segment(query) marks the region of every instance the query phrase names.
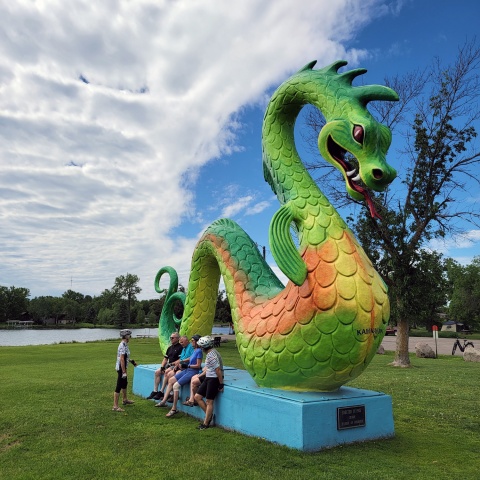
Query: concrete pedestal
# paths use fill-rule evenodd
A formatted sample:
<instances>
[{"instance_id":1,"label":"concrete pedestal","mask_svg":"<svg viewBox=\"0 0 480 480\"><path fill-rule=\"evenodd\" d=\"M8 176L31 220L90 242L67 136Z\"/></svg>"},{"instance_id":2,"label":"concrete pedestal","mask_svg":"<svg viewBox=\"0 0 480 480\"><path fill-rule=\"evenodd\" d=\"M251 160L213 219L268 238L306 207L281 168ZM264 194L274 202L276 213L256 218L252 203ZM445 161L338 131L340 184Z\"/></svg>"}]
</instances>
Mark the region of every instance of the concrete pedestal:
<instances>
[{"instance_id":1,"label":"concrete pedestal","mask_svg":"<svg viewBox=\"0 0 480 480\"><path fill-rule=\"evenodd\" d=\"M304 451L315 451L339 445L390 437L394 436L394 428L391 397L383 393L347 387L343 387L333 393L311 392L294 392L258 387L246 371L225 366L225 388L223 393L219 394L215 402L216 425L248 435L264 438L269 441ZM154 373L160 365L141 365L134 370L133 393L146 398L152 390ZM197 418L203 419L203 411L198 407L186 407L179 402L177 409ZM184 400L189 394L189 384L182 389L180 399Z\"/></svg>"}]
</instances>

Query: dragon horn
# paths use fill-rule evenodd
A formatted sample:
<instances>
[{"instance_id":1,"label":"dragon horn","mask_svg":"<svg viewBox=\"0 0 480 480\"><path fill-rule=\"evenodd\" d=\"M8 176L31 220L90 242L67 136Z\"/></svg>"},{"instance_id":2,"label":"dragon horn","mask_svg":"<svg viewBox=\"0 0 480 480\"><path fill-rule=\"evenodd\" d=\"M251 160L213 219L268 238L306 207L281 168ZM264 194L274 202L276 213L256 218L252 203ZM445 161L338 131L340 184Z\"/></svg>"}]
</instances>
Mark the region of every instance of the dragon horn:
<instances>
[{"instance_id":1,"label":"dragon horn","mask_svg":"<svg viewBox=\"0 0 480 480\"><path fill-rule=\"evenodd\" d=\"M398 94L393 90L388 87L379 85L366 85L368 86L355 87L355 95L362 105L363 103L364 107L368 102L377 100L392 101L398 101L399 99Z\"/></svg>"},{"instance_id":2,"label":"dragon horn","mask_svg":"<svg viewBox=\"0 0 480 480\"><path fill-rule=\"evenodd\" d=\"M343 80L347 83L351 85L354 79L358 76L366 73L368 69L360 68L356 69L345 72L339 75L339 78Z\"/></svg>"},{"instance_id":3,"label":"dragon horn","mask_svg":"<svg viewBox=\"0 0 480 480\"><path fill-rule=\"evenodd\" d=\"M298 73L309 70L312 70L315 65L317 62L317 60L313 60L307 64L296 73Z\"/></svg>"}]
</instances>

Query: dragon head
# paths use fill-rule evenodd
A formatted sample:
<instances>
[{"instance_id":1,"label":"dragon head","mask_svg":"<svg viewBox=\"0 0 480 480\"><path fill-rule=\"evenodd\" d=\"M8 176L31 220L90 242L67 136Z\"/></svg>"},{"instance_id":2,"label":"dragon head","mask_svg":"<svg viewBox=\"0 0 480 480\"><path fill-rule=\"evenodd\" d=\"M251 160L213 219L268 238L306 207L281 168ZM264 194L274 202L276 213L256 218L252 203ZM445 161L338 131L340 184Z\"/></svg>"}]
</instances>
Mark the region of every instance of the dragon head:
<instances>
[{"instance_id":1,"label":"dragon head","mask_svg":"<svg viewBox=\"0 0 480 480\"><path fill-rule=\"evenodd\" d=\"M346 65L347 61L338 61L329 66L312 72L328 78L326 96L334 100L322 103L320 108L326 119L326 123L319 134L318 143L320 152L325 159L339 170L344 177L348 194L356 200L366 200L372 216L379 218L368 190L382 191L396 178L396 170L386 162L386 154L391 143L391 133L389 128L377 122L366 108L367 103L374 100L397 101L399 96L392 89L378 85L372 85L353 87L352 82L355 77L365 73L366 69L358 69L339 74L337 72L339 68ZM306 68L314 68L311 63ZM353 161L348 158L353 156Z\"/></svg>"}]
</instances>

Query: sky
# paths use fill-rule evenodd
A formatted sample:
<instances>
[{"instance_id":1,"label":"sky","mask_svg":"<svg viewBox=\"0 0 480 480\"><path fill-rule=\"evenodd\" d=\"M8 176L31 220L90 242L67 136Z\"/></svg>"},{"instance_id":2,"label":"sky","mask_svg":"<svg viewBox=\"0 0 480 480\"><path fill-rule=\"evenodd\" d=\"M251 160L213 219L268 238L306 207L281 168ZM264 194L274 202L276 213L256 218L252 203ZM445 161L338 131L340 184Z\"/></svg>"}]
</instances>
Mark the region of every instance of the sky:
<instances>
[{"instance_id":1,"label":"sky","mask_svg":"<svg viewBox=\"0 0 480 480\"><path fill-rule=\"evenodd\" d=\"M0 285L29 288L32 298L43 295L59 296L68 289L94 296L112 287L117 276L131 273L140 276L141 299L157 298L153 285L156 272L166 264L178 270L180 283L187 286L192 252L205 227L220 217L233 218L267 253L267 260L285 282L271 256L268 244L268 224L280 205L262 176L260 132L263 114L270 95L289 76L314 59L319 68L341 58L349 62L348 68L366 67L365 83L383 83L384 78L426 66L435 56L452 63L459 46L478 33L479 1L379 0L312 0L307 2L244 0L235 3L218 0L105 0L101 2L57 0L20 0L0 3ZM467 225L465 236L435 243L434 248L466 265L480 252L480 230ZM396 167L396 152L391 149L387 160ZM477 192L468 201L479 201Z\"/></svg>"}]
</instances>

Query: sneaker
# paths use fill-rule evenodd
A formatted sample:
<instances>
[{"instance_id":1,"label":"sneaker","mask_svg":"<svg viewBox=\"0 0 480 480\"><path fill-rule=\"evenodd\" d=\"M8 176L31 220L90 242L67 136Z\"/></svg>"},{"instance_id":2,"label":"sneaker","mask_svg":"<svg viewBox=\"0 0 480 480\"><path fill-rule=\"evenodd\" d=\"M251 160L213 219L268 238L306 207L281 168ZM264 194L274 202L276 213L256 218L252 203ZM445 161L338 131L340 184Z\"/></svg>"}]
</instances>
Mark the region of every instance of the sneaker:
<instances>
[{"instance_id":1,"label":"sneaker","mask_svg":"<svg viewBox=\"0 0 480 480\"><path fill-rule=\"evenodd\" d=\"M159 393L156 391L152 391L150 395L146 398L148 399L152 399Z\"/></svg>"},{"instance_id":2,"label":"sneaker","mask_svg":"<svg viewBox=\"0 0 480 480\"><path fill-rule=\"evenodd\" d=\"M200 424L197 428L200 430L208 429L209 427L209 426L202 423L203 424Z\"/></svg>"},{"instance_id":3,"label":"sneaker","mask_svg":"<svg viewBox=\"0 0 480 480\"><path fill-rule=\"evenodd\" d=\"M173 394L170 394L167 400L165 401L168 403L173 403L174 398Z\"/></svg>"},{"instance_id":4,"label":"sneaker","mask_svg":"<svg viewBox=\"0 0 480 480\"><path fill-rule=\"evenodd\" d=\"M162 400L164 396L163 392L159 391L158 393L157 391L154 397L151 397L155 400Z\"/></svg>"}]
</instances>

